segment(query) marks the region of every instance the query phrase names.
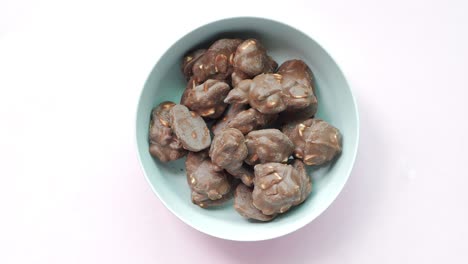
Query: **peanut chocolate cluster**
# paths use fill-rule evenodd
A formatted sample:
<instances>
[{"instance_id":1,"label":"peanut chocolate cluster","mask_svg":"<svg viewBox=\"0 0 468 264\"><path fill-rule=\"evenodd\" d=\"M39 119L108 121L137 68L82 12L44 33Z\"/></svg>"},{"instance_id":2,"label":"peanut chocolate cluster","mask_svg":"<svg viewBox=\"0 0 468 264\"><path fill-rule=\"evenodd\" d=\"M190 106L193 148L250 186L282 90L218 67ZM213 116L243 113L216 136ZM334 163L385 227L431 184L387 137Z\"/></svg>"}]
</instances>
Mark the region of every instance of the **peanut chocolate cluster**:
<instances>
[{"instance_id":1,"label":"peanut chocolate cluster","mask_svg":"<svg viewBox=\"0 0 468 264\"><path fill-rule=\"evenodd\" d=\"M321 119L315 118L318 104L312 71L304 61L296 59L285 61L279 67L258 39L219 39L209 47L192 51L183 58L181 70L188 83L179 103L164 102L154 108L151 114L149 134L149 152L163 163L187 156L185 164L188 184L190 188L192 202L203 208L222 205L234 196L234 208L241 216L257 221L269 221L304 202L312 191L312 182L306 170L306 165L319 166L331 161L342 152L342 139L339 130Z\"/></svg>"}]
</instances>

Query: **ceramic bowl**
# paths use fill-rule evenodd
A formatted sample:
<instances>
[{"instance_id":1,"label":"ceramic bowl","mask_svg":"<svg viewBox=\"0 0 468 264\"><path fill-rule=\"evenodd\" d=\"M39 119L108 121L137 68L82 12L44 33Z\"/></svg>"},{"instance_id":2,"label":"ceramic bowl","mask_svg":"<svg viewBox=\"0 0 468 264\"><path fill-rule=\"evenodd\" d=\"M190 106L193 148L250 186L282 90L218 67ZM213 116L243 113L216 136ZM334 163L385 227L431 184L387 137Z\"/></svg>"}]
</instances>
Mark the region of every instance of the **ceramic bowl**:
<instances>
[{"instance_id":1,"label":"ceramic bowl","mask_svg":"<svg viewBox=\"0 0 468 264\"><path fill-rule=\"evenodd\" d=\"M220 238L241 241L258 241L279 237L299 229L309 223L322 213L336 198L345 184L351 172L358 147L359 125L357 106L349 86L341 70L325 49L309 36L290 26L280 22L261 18L247 17L238 17L216 21L200 27L188 33L171 46L162 56L152 70L141 93L138 105L136 123L136 136L139 159L149 184L166 207L185 223L202 232ZM249 221L240 216L233 208L232 201L221 207L212 209L203 209L191 203L190 192L186 179L184 164L185 158L169 163L162 163L151 157L148 151L148 131L151 109L167 99L178 103L186 84L180 69L180 64L185 53L196 48L205 47L219 38L258 38L266 48L268 52L279 64L289 59L302 59L309 65L314 74L319 106L317 115L339 129L343 136L343 151L338 159L324 167L308 169L313 181L313 192L305 202L270 222L264 223Z\"/></svg>"}]
</instances>

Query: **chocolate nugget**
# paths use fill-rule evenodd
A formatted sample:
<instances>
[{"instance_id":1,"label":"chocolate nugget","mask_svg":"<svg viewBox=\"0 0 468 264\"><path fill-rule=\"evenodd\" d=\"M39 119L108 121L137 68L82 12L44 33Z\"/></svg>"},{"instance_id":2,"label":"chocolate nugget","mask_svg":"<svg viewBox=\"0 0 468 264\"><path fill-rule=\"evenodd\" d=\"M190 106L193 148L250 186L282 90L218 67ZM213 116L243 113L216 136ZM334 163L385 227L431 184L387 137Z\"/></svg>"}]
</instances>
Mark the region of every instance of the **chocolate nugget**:
<instances>
[{"instance_id":1,"label":"chocolate nugget","mask_svg":"<svg viewBox=\"0 0 468 264\"><path fill-rule=\"evenodd\" d=\"M294 146L290 139L279 130L277 129L264 129L250 132L246 137L246 144L248 151L248 155L245 161L248 164L253 165L261 163L274 162L287 162L289 157L293 152Z\"/></svg>"},{"instance_id":2,"label":"chocolate nugget","mask_svg":"<svg viewBox=\"0 0 468 264\"><path fill-rule=\"evenodd\" d=\"M269 221L273 219L276 215L265 215L258 209L253 205L252 192L253 190L242 184L239 184L235 190L234 199L234 207L237 212L244 217L261 221Z\"/></svg>"},{"instance_id":3,"label":"chocolate nugget","mask_svg":"<svg viewBox=\"0 0 468 264\"><path fill-rule=\"evenodd\" d=\"M221 168L213 164L210 159L207 151L196 152L190 152L185 161L187 177L187 181L192 191L192 202L202 207L206 207L220 204L229 199L229 193L231 189L231 183L229 179L229 175Z\"/></svg>"},{"instance_id":4,"label":"chocolate nugget","mask_svg":"<svg viewBox=\"0 0 468 264\"><path fill-rule=\"evenodd\" d=\"M288 124L283 127L283 132L290 138L294 145L294 156L299 159L302 159L306 165L320 165L330 161L341 152L342 148L341 141L341 135L338 129L337 129L321 119L309 119L302 122L298 122L288 125Z\"/></svg>"},{"instance_id":5,"label":"chocolate nugget","mask_svg":"<svg viewBox=\"0 0 468 264\"><path fill-rule=\"evenodd\" d=\"M174 105L170 111L170 123L172 128L185 149L196 152L204 149L210 146L211 141L211 137L209 131L203 118L194 112L189 111L188 107L181 105Z\"/></svg>"},{"instance_id":6,"label":"chocolate nugget","mask_svg":"<svg viewBox=\"0 0 468 264\"><path fill-rule=\"evenodd\" d=\"M166 101L154 108L152 112L149 131L149 137L150 145L149 150L151 155L157 158L162 162L166 162L179 159L186 155L187 151L182 146L182 144L173 131L170 124L170 118L169 114L171 109L175 106L175 103Z\"/></svg>"}]
</instances>

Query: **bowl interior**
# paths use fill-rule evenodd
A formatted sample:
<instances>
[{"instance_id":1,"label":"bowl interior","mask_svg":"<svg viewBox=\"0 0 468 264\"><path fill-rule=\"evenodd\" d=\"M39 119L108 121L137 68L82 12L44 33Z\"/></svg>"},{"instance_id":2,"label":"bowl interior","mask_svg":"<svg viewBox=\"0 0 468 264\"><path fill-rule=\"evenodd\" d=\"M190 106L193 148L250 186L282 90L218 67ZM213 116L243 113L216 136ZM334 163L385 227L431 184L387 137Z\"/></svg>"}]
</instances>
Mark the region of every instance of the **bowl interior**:
<instances>
[{"instance_id":1,"label":"bowl interior","mask_svg":"<svg viewBox=\"0 0 468 264\"><path fill-rule=\"evenodd\" d=\"M142 92L137 111L136 137L139 157L148 181L163 203L184 222L203 232L217 237L234 240L249 241L269 239L289 233L309 223L329 206L341 190L350 174L353 165L358 143L358 118L356 106L348 85L342 73L336 64L323 48L305 34L287 25L274 21L258 18L232 18L211 23L195 30L181 38L162 56L150 74ZM184 54L194 48L206 47L215 40L224 37L235 38L257 38L267 48L268 52L279 64L289 59L302 59L308 64L314 73L319 104L317 117L324 119L340 130L343 136L343 151L340 157L328 166L309 169L313 182L313 193L302 205L268 223L251 222L241 217L234 209L231 202L222 207L211 209L202 209L191 203L189 188L186 181L184 159L164 164L152 158L148 151L148 131L151 109L163 101L170 100L178 103L186 84L180 69L180 64Z\"/></svg>"}]
</instances>

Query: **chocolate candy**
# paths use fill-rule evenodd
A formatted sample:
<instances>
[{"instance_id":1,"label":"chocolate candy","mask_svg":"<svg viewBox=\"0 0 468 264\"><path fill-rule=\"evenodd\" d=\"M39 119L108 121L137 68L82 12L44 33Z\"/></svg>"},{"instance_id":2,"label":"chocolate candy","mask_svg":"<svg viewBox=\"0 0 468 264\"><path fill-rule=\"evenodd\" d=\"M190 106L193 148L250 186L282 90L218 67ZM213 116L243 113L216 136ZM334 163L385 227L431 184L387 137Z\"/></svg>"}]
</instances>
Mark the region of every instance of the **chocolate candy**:
<instances>
[{"instance_id":1,"label":"chocolate candy","mask_svg":"<svg viewBox=\"0 0 468 264\"><path fill-rule=\"evenodd\" d=\"M223 195L221 199L213 200L209 199L207 195L204 195L194 191L192 191L191 196L192 203L196 204L202 208L206 208L218 206L222 205L231 199L233 195L231 190L228 194Z\"/></svg>"},{"instance_id":2,"label":"chocolate candy","mask_svg":"<svg viewBox=\"0 0 468 264\"><path fill-rule=\"evenodd\" d=\"M241 81L246 79L250 79L251 77L245 73L239 70L234 69L234 70L231 76L231 85L232 87L236 87Z\"/></svg>"},{"instance_id":3,"label":"chocolate candy","mask_svg":"<svg viewBox=\"0 0 468 264\"><path fill-rule=\"evenodd\" d=\"M278 163L266 163L264 164L259 164L254 167L255 173L255 178L253 194L253 205L265 215L273 215L279 213L284 213L292 207L301 203L305 200L310 193L311 187L310 177L306 175L303 165L298 164L294 166Z\"/></svg>"},{"instance_id":4,"label":"chocolate candy","mask_svg":"<svg viewBox=\"0 0 468 264\"><path fill-rule=\"evenodd\" d=\"M247 109L249 105L241 104L230 104L232 105L228 105L228 107L224 114L224 116L220 119L213 125L211 131L212 129L213 134L216 135L226 128L227 124L232 120L241 112Z\"/></svg>"},{"instance_id":5,"label":"chocolate candy","mask_svg":"<svg viewBox=\"0 0 468 264\"><path fill-rule=\"evenodd\" d=\"M302 60L290 60L283 63L279 68L277 73L282 76L282 81L283 93L287 106L286 110L280 114L280 119L287 121L306 119L314 116L317 110L317 99L315 96L312 73L308 66Z\"/></svg>"},{"instance_id":6,"label":"chocolate candy","mask_svg":"<svg viewBox=\"0 0 468 264\"><path fill-rule=\"evenodd\" d=\"M253 182L253 171L248 169L243 164L244 159L248 156L247 147L245 143L244 135L239 130L232 128L227 128L215 136L212 142L209 154L212 160L213 164L227 170L233 176L242 180L246 185L251 186Z\"/></svg>"},{"instance_id":7,"label":"chocolate candy","mask_svg":"<svg viewBox=\"0 0 468 264\"><path fill-rule=\"evenodd\" d=\"M312 184L311 179L307 174L306 167L305 169L305 164L300 160L295 159L292 164L293 167L297 172L299 176L300 180L300 185L299 183L300 189L300 198L299 203L301 203L305 201L305 200L310 194L312 190Z\"/></svg>"},{"instance_id":8,"label":"chocolate candy","mask_svg":"<svg viewBox=\"0 0 468 264\"><path fill-rule=\"evenodd\" d=\"M239 179L243 182L242 183L250 187L251 186L253 185L255 175L254 174L253 168L245 164L244 164L240 167L235 169L231 168L226 169L226 171L234 177Z\"/></svg>"},{"instance_id":9,"label":"chocolate candy","mask_svg":"<svg viewBox=\"0 0 468 264\"><path fill-rule=\"evenodd\" d=\"M243 160L247 157L248 152L244 136L239 130L232 128L227 128L213 138L209 154L214 164L222 168L227 169L229 168L234 169L240 168L243 164Z\"/></svg>"},{"instance_id":10,"label":"chocolate candy","mask_svg":"<svg viewBox=\"0 0 468 264\"><path fill-rule=\"evenodd\" d=\"M187 157L185 164L186 165L187 181L192 191L192 201L201 207L205 207L213 205L217 205L225 201L231 189L231 183L229 179L229 175L221 168L213 164L210 159L207 151L202 151L200 152L190 152Z\"/></svg>"},{"instance_id":11,"label":"chocolate candy","mask_svg":"<svg viewBox=\"0 0 468 264\"><path fill-rule=\"evenodd\" d=\"M321 165L331 160L341 152L341 135L338 129L337 129L321 119L309 119L302 122L298 122L287 125L284 126L282 130L291 140L294 144L295 147L294 152L294 156L299 159L302 159L306 165Z\"/></svg>"},{"instance_id":12,"label":"chocolate candy","mask_svg":"<svg viewBox=\"0 0 468 264\"><path fill-rule=\"evenodd\" d=\"M261 74L250 80L249 79L241 81L236 85L235 89L231 90L225 100L228 103L235 103L248 104L262 113L267 114L273 114L285 111L284 115L289 116L294 116L294 113L301 113L304 117L309 117L314 115L317 109L317 100L315 96L312 80L312 73L306 64L300 60L293 60L283 63L276 74Z\"/></svg>"},{"instance_id":13,"label":"chocolate candy","mask_svg":"<svg viewBox=\"0 0 468 264\"><path fill-rule=\"evenodd\" d=\"M247 147L248 151L248 155L245 161L248 164L253 165L261 163L274 162L287 162L289 157L293 152L294 146L290 139L279 130L277 129L265 129L253 131L247 134L245 143Z\"/></svg>"},{"instance_id":14,"label":"chocolate candy","mask_svg":"<svg viewBox=\"0 0 468 264\"><path fill-rule=\"evenodd\" d=\"M217 118L222 115L227 106L224 100L228 93L230 89L229 85L222 81L209 79L202 84L195 86L195 81L193 80L189 81L193 84L188 86L181 99L181 104L187 106L190 110L195 112L199 115L203 117L212 118Z\"/></svg>"},{"instance_id":15,"label":"chocolate candy","mask_svg":"<svg viewBox=\"0 0 468 264\"><path fill-rule=\"evenodd\" d=\"M276 124L280 126L287 125L297 121L303 121L307 119L313 118L317 111L317 104L314 103L302 109L298 110L288 111L288 110L281 112L278 116Z\"/></svg>"},{"instance_id":16,"label":"chocolate candy","mask_svg":"<svg viewBox=\"0 0 468 264\"><path fill-rule=\"evenodd\" d=\"M201 83L208 79L213 79L224 80L232 74L233 70L233 57L238 45L242 43L242 40L238 39L220 39L212 44L206 52L194 63L192 67L193 77L197 83Z\"/></svg>"},{"instance_id":17,"label":"chocolate candy","mask_svg":"<svg viewBox=\"0 0 468 264\"><path fill-rule=\"evenodd\" d=\"M199 115L194 112L189 111L188 107L181 105L174 105L170 111L170 124L175 134L182 144L183 148L192 151L199 151L204 149L210 146L211 141L211 137L208 129L205 122Z\"/></svg>"},{"instance_id":18,"label":"chocolate candy","mask_svg":"<svg viewBox=\"0 0 468 264\"><path fill-rule=\"evenodd\" d=\"M166 162L179 159L186 155L187 151L183 148L181 142L173 132L170 124L170 120L169 113L175 103L166 101L162 103L157 107L154 108L152 112L151 117L149 133L149 137L150 145L149 150L151 155L157 158L162 162Z\"/></svg>"},{"instance_id":19,"label":"chocolate candy","mask_svg":"<svg viewBox=\"0 0 468 264\"><path fill-rule=\"evenodd\" d=\"M276 215L265 215L258 209L253 205L252 192L253 190L242 184L239 184L235 190L234 199L234 207L237 212L244 217L261 221L269 221L273 219Z\"/></svg>"},{"instance_id":20,"label":"chocolate candy","mask_svg":"<svg viewBox=\"0 0 468 264\"><path fill-rule=\"evenodd\" d=\"M239 112L235 117L230 120L226 126L230 128L235 128L239 130L244 134L248 134L250 132L254 130L265 128L274 123L278 116L277 114L264 114L252 108Z\"/></svg>"},{"instance_id":21,"label":"chocolate candy","mask_svg":"<svg viewBox=\"0 0 468 264\"><path fill-rule=\"evenodd\" d=\"M197 50L194 50L196 51L190 53L184 57L182 65L182 71L184 75L187 80L191 78L193 74L192 70L193 66L198 59L199 59L205 54L206 50L207 49L201 49Z\"/></svg>"},{"instance_id":22,"label":"chocolate candy","mask_svg":"<svg viewBox=\"0 0 468 264\"><path fill-rule=\"evenodd\" d=\"M231 90L225 100L226 103L235 103L248 104L260 112L266 114L276 114L285 110L287 106L285 101L281 84L281 80L282 76L278 74L261 74L251 80L249 79L241 81L233 90Z\"/></svg>"},{"instance_id":23,"label":"chocolate candy","mask_svg":"<svg viewBox=\"0 0 468 264\"><path fill-rule=\"evenodd\" d=\"M188 153L186 163L187 181L191 190L191 199L193 203L203 208L221 205L234 196L234 208L241 216L259 221L270 221L278 215L303 202L311 193L311 180L306 172L305 165L321 165L331 160L341 152L341 136L338 130L322 120L313 118L317 111L317 99L315 95L314 78L311 70L304 61L295 59L286 61L275 71L278 65L267 53L263 45L257 39L220 39L212 44L208 49L195 50L184 57L181 67L184 75L188 82L179 105L169 102L165 102L153 109L149 132L150 154L164 162L180 158ZM214 119L211 129L215 136L212 141L206 122L209 119Z\"/></svg>"},{"instance_id":24,"label":"chocolate candy","mask_svg":"<svg viewBox=\"0 0 468 264\"><path fill-rule=\"evenodd\" d=\"M267 55L266 49L261 44L258 40L254 39L247 39L238 46L234 58L234 66L236 71L240 71L244 73L248 76L253 77L262 73L270 73L274 71L278 65L271 57Z\"/></svg>"},{"instance_id":25,"label":"chocolate candy","mask_svg":"<svg viewBox=\"0 0 468 264\"><path fill-rule=\"evenodd\" d=\"M291 87L295 85L300 85L306 87L310 87L315 95L315 88L313 84L313 76L312 72L305 62L301 60L293 59L295 60L289 60L280 65L278 69L277 73L283 76L282 82L284 87Z\"/></svg>"}]
</instances>

